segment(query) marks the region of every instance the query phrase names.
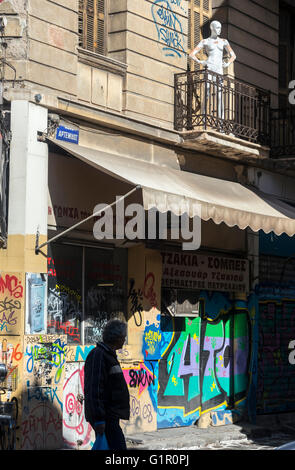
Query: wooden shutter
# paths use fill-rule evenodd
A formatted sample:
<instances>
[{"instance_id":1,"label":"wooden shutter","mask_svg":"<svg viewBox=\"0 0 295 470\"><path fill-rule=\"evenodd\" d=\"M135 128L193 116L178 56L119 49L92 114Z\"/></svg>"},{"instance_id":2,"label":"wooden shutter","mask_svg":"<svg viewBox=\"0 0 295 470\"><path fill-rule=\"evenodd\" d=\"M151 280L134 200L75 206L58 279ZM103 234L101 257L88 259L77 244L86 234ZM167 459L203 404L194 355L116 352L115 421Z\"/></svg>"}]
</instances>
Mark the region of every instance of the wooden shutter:
<instances>
[{"instance_id":1,"label":"wooden shutter","mask_svg":"<svg viewBox=\"0 0 295 470\"><path fill-rule=\"evenodd\" d=\"M210 34L209 26L209 22L212 17L212 0L188 0L188 6L189 10L188 15L188 19L189 23L188 28L188 47L190 53L203 38ZM197 63L189 59L191 71L199 67ZM206 26L208 26L207 30L205 33Z\"/></svg>"},{"instance_id":2,"label":"wooden shutter","mask_svg":"<svg viewBox=\"0 0 295 470\"><path fill-rule=\"evenodd\" d=\"M79 0L79 45L85 49L101 54L105 54L105 0Z\"/></svg>"}]
</instances>

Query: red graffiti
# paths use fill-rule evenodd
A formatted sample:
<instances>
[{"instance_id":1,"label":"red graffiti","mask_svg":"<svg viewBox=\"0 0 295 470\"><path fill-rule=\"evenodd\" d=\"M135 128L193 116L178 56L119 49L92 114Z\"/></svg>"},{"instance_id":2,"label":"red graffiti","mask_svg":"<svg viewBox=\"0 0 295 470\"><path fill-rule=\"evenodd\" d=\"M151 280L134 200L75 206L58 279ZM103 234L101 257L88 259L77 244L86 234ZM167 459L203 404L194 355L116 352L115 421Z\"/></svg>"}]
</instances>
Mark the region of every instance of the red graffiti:
<instances>
[{"instance_id":1,"label":"red graffiti","mask_svg":"<svg viewBox=\"0 0 295 470\"><path fill-rule=\"evenodd\" d=\"M51 276L56 277L56 270L54 265L54 261L53 258L49 257L48 258L48 276ZM53 266L50 266L51 265Z\"/></svg>"},{"instance_id":2,"label":"red graffiti","mask_svg":"<svg viewBox=\"0 0 295 470\"><path fill-rule=\"evenodd\" d=\"M144 297L149 300L150 303L152 307L157 307L157 304L156 293L154 290L155 278L154 274L150 272L147 275L144 282L143 293Z\"/></svg>"},{"instance_id":3,"label":"red graffiti","mask_svg":"<svg viewBox=\"0 0 295 470\"><path fill-rule=\"evenodd\" d=\"M21 285L21 281L18 280L16 276L12 275L6 274L5 279L5 281L3 276L0 277L0 293L5 293L7 290L11 296L15 298L22 298L23 296L23 286Z\"/></svg>"},{"instance_id":4,"label":"red graffiti","mask_svg":"<svg viewBox=\"0 0 295 470\"><path fill-rule=\"evenodd\" d=\"M73 326L69 321L62 323L60 321L56 320L50 320L47 325L49 329L51 326L57 330L64 330L64 334L68 335L73 337L74 341L76 341L80 342L80 334L78 328Z\"/></svg>"},{"instance_id":5,"label":"red graffiti","mask_svg":"<svg viewBox=\"0 0 295 470\"><path fill-rule=\"evenodd\" d=\"M58 448L62 443L62 418L56 410L43 403L38 405L30 411L30 413L27 419L23 420L21 428L22 430L22 439L23 439L21 447L23 449L43 449L44 447L49 448ZM46 444L45 441L45 436L46 438Z\"/></svg>"},{"instance_id":6,"label":"red graffiti","mask_svg":"<svg viewBox=\"0 0 295 470\"><path fill-rule=\"evenodd\" d=\"M74 371L65 383L63 389L65 412L63 416L64 440L70 447L75 448L77 444L77 440L75 437L75 432L81 442L80 446L85 446L89 445L92 431L90 424L86 422L84 414L84 408L77 394L73 393L75 385L79 384L79 388L82 392L84 389L84 366L83 369Z\"/></svg>"}]
</instances>

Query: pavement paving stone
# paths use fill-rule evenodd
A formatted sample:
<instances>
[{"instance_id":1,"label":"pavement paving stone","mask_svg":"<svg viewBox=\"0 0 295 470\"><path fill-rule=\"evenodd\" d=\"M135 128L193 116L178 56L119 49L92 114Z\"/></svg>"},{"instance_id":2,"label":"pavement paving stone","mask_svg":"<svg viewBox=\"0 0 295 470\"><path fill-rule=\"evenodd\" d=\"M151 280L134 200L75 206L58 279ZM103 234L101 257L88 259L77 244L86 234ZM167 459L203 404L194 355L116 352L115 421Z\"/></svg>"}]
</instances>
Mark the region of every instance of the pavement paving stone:
<instances>
[{"instance_id":1,"label":"pavement paving stone","mask_svg":"<svg viewBox=\"0 0 295 470\"><path fill-rule=\"evenodd\" d=\"M286 414L257 417L256 424L245 422L220 426L211 426L205 429L199 428L195 425L157 430L152 432L141 432L126 436L127 445L129 449L138 449L155 450L174 449L174 450L194 447L202 447L215 446L219 447L219 443L237 441L247 441L258 442L261 438L266 439L280 433L284 435L287 442L295 439L295 413L289 413Z\"/></svg>"}]
</instances>

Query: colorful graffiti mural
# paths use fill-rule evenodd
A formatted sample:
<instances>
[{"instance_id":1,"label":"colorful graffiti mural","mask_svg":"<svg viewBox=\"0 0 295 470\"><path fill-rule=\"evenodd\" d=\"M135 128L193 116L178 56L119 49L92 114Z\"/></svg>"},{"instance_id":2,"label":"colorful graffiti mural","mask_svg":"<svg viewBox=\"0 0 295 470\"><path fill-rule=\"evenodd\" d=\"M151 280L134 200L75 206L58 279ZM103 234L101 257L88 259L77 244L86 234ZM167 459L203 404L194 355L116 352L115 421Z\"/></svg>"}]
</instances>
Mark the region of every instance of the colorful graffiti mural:
<instances>
[{"instance_id":1,"label":"colorful graffiti mural","mask_svg":"<svg viewBox=\"0 0 295 470\"><path fill-rule=\"evenodd\" d=\"M23 307L24 289L21 274L15 273L1 273L0 276L0 334L3 335L7 334L12 335L19 334L21 325L21 312Z\"/></svg>"},{"instance_id":2,"label":"colorful graffiti mural","mask_svg":"<svg viewBox=\"0 0 295 470\"><path fill-rule=\"evenodd\" d=\"M57 449L63 447L62 422L63 398L63 388L67 349L66 337L57 335L30 335L25 336L23 364L24 369L23 384L24 382L22 401L23 408L21 427L21 450Z\"/></svg>"},{"instance_id":3,"label":"colorful graffiti mural","mask_svg":"<svg viewBox=\"0 0 295 470\"><path fill-rule=\"evenodd\" d=\"M162 323L162 334L168 345L162 352L159 364L158 415L158 427L182 426L192 424L205 412L223 410L241 403L245 406L246 394L249 382L250 336L251 324L246 302L237 304L230 301L226 294L216 293L211 294L202 293L200 298L203 312L199 318L185 318L165 319Z\"/></svg>"}]
</instances>

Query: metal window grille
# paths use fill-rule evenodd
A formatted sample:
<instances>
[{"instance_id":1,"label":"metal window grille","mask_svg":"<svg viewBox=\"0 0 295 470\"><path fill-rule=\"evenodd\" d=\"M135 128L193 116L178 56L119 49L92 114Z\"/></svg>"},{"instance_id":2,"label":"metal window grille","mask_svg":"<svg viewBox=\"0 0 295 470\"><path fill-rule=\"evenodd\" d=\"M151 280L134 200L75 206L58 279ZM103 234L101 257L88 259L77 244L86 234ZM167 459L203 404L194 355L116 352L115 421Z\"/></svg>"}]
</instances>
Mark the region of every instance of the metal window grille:
<instances>
[{"instance_id":1,"label":"metal window grille","mask_svg":"<svg viewBox=\"0 0 295 470\"><path fill-rule=\"evenodd\" d=\"M79 46L90 51L105 55L105 0L79 0Z\"/></svg>"}]
</instances>

